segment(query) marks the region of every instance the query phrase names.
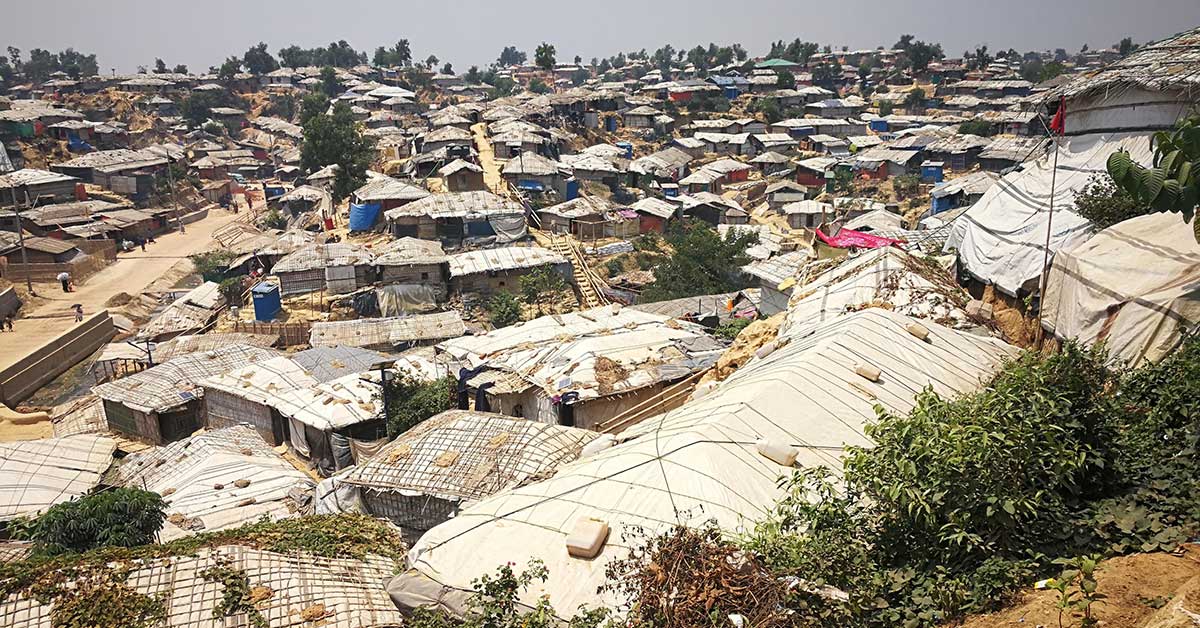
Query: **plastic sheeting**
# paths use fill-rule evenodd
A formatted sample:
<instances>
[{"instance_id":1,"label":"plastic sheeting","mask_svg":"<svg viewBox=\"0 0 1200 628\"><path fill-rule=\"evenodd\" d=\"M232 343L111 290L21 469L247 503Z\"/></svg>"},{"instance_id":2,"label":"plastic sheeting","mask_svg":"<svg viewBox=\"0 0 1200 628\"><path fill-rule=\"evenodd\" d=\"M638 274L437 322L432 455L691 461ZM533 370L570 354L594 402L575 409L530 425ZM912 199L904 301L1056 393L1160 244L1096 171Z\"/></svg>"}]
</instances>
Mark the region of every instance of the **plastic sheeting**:
<instances>
[{"instance_id":1,"label":"plastic sheeting","mask_svg":"<svg viewBox=\"0 0 1200 628\"><path fill-rule=\"evenodd\" d=\"M379 215L381 208L380 203L373 203L369 204L351 204L349 215L349 228L351 232L370 230L374 225Z\"/></svg>"},{"instance_id":2,"label":"plastic sheeting","mask_svg":"<svg viewBox=\"0 0 1200 628\"><path fill-rule=\"evenodd\" d=\"M1161 360L1181 342L1183 331L1200 321L1200 246L1194 239L1192 226L1184 223L1179 213L1156 213L1126 221L1102 231L1086 243L1057 255L1053 263L1043 304L1043 326L1060 338L1074 338L1090 344L1105 341L1113 357L1133 365Z\"/></svg>"},{"instance_id":3,"label":"plastic sheeting","mask_svg":"<svg viewBox=\"0 0 1200 628\"><path fill-rule=\"evenodd\" d=\"M437 308L437 300L435 291L430 286L414 284L397 284L378 288L375 292L379 315L386 318L429 312Z\"/></svg>"},{"instance_id":4,"label":"plastic sheeting","mask_svg":"<svg viewBox=\"0 0 1200 628\"><path fill-rule=\"evenodd\" d=\"M1042 271L1053 176L1054 146L1047 156L1025 164L1024 169L1005 176L985 193L978 203L956 220L945 246L946 251L957 250L961 267L975 277L1013 296L1026 283L1036 279ZM1070 249L1091 237L1091 223L1073 212L1075 194L1084 187L1092 176L1105 172L1107 157L1119 149L1127 149L1136 161L1149 164L1152 155L1148 136L1140 134L1093 134L1059 139L1057 176L1053 189L1055 215L1052 222L1051 252Z\"/></svg>"},{"instance_id":5,"label":"plastic sheeting","mask_svg":"<svg viewBox=\"0 0 1200 628\"><path fill-rule=\"evenodd\" d=\"M528 232L526 221L524 215L512 215L508 216L499 216L491 218L488 221L495 233L497 242L506 243L522 240L527 236Z\"/></svg>"},{"instance_id":6,"label":"plastic sheeting","mask_svg":"<svg viewBox=\"0 0 1200 628\"><path fill-rule=\"evenodd\" d=\"M835 236L828 236L819 230L815 231L817 237L823 242L831 246L841 248L853 248L872 249L901 244L901 241L842 228Z\"/></svg>"}]
</instances>

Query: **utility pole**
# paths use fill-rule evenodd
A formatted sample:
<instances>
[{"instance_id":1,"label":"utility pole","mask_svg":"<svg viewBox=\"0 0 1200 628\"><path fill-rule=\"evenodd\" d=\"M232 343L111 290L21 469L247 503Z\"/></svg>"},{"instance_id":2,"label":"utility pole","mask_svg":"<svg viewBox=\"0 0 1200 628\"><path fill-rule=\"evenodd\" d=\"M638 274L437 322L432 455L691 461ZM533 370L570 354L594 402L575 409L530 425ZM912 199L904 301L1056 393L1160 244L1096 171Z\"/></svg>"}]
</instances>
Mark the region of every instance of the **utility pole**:
<instances>
[{"instance_id":1,"label":"utility pole","mask_svg":"<svg viewBox=\"0 0 1200 628\"><path fill-rule=\"evenodd\" d=\"M13 210L16 216L16 226L19 238L19 244L21 253L22 263L26 277L27 291L32 295L37 296L33 288L31 279L31 275L28 262L21 216L21 209L17 203L15 185L12 189ZM26 206L28 209L29 203L28 189L26 188L24 193Z\"/></svg>"},{"instance_id":2,"label":"utility pole","mask_svg":"<svg viewBox=\"0 0 1200 628\"><path fill-rule=\"evenodd\" d=\"M169 153L166 155L167 165L167 172L174 210L174 215L177 222L180 234L185 233L185 228L180 216L179 207L173 175L173 171L171 159Z\"/></svg>"}]
</instances>

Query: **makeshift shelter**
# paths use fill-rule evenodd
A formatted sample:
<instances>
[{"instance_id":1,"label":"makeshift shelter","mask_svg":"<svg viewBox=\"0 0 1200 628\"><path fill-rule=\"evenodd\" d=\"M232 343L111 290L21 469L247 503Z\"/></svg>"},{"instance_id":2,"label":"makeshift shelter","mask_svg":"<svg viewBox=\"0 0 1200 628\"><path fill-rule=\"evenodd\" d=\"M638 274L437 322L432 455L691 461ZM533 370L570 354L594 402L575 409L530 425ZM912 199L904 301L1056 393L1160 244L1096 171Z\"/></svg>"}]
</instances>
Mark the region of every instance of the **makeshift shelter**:
<instances>
[{"instance_id":1,"label":"makeshift shelter","mask_svg":"<svg viewBox=\"0 0 1200 628\"><path fill-rule=\"evenodd\" d=\"M276 453L251 426L238 425L222 429L204 432L159 448L127 456L109 475L109 484L152 491L162 495L166 503L167 521L160 533L160 540L165 542L201 531L212 531L236 527L265 518L275 520L296 516L315 485L310 478Z\"/></svg>"},{"instance_id":2,"label":"makeshift shelter","mask_svg":"<svg viewBox=\"0 0 1200 628\"><path fill-rule=\"evenodd\" d=\"M6 443L0 443L0 522L7 522L17 517L37 515L54 505L74 499L88 493L100 483L102 475L112 464L116 444L113 439L97 434L79 434L64 437Z\"/></svg>"},{"instance_id":3,"label":"makeshift shelter","mask_svg":"<svg viewBox=\"0 0 1200 628\"><path fill-rule=\"evenodd\" d=\"M212 282L206 282L177 299L138 331L138 338L157 342L170 339L182 335L196 333L205 329L225 303L224 297L221 293L219 284Z\"/></svg>"},{"instance_id":4,"label":"makeshift shelter","mask_svg":"<svg viewBox=\"0 0 1200 628\"><path fill-rule=\"evenodd\" d=\"M606 422L658 393L664 387L710 367L725 347L700 325L617 306L605 306L578 312L543 317L476 336L468 336L442 343L439 348L461 362L468 371L463 384L476 394L482 393L489 409L513 416L521 416L538 421L603 431ZM477 395L475 408L482 408Z\"/></svg>"},{"instance_id":5,"label":"makeshift shelter","mask_svg":"<svg viewBox=\"0 0 1200 628\"><path fill-rule=\"evenodd\" d=\"M385 215L391 230L396 237L413 237L425 240L443 240L456 245L468 237L494 237L497 242L504 243L524 239L527 234L524 209L519 203L486 191L471 191L434 195L398 208L386 211Z\"/></svg>"},{"instance_id":6,"label":"makeshift shelter","mask_svg":"<svg viewBox=\"0 0 1200 628\"><path fill-rule=\"evenodd\" d=\"M127 377L94 387L93 392L103 400L106 420L111 428L125 434L157 444L171 442L188 436L204 423L203 392L200 382L208 377L241 368L247 365L269 359L278 355L274 350L241 345L230 345L218 349L181 356Z\"/></svg>"},{"instance_id":7,"label":"makeshift shelter","mask_svg":"<svg viewBox=\"0 0 1200 628\"><path fill-rule=\"evenodd\" d=\"M371 253L366 249L350 243L340 243L326 244L313 242L299 246L276 262L270 272L279 279L282 296L324 290L338 295L354 291L357 287L370 284L370 278L373 270Z\"/></svg>"},{"instance_id":8,"label":"makeshift shelter","mask_svg":"<svg viewBox=\"0 0 1200 628\"><path fill-rule=\"evenodd\" d=\"M254 606L269 628L284 628L300 624L319 625L325 628L380 628L403 625L405 620L380 584L399 567L390 559L369 555L365 560L335 559L299 553L275 553L238 546L222 546L215 548L202 548L191 554L143 561L129 561L129 572L124 581L129 588L141 595L161 598L166 612L162 628L209 628L215 625L253 625L250 614L240 609L225 617L214 619L213 610L221 605L227 594L226 584L220 580L203 577L210 570L230 570L245 577L255 587L262 587L271 594ZM54 620L55 604L41 602L31 594L15 593L0 601L0 625L46 628L58 625Z\"/></svg>"},{"instance_id":9,"label":"makeshift shelter","mask_svg":"<svg viewBox=\"0 0 1200 628\"><path fill-rule=\"evenodd\" d=\"M487 295L497 291L517 292L519 277L539 268L548 267L559 273L568 282L572 281L573 274L570 262L557 252L535 246L523 247L512 246L506 247L472 251L451 255L449 259L450 289L455 293L474 292Z\"/></svg>"},{"instance_id":10,"label":"makeshift shelter","mask_svg":"<svg viewBox=\"0 0 1200 628\"><path fill-rule=\"evenodd\" d=\"M384 446L368 460L322 483L318 490L317 512L362 511L372 515L385 517L404 529L419 534L452 517L465 507L502 490L519 486L554 472L561 465L575 460L586 445L599 435L589 431L489 413L451 410L428 419Z\"/></svg>"},{"instance_id":11,"label":"makeshift shelter","mask_svg":"<svg viewBox=\"0 0 1200 628\"><path fill-rule=\"evenodd\" d=\"M281 397L350 375L372 370L383 364L390 364L393 360L382 353L353 347L332 346L316 348L255 363L244 368L211 377L201 382L205 392L208 426L217 428L246 423L257 430L262 438L274 446L285 443L290 440L289 417L280 412L281 403L276 403Z\"/></svg>"},{"instance_id":12,"label":"makeshift shelter","mask_svg":"<svg viewBox=\"0 0 1200 628\"><path fill-rule=\"evenodd\" d=\"M444 301L447 295L448 258L439 242L408 237L401 237L376 250L374 261L379 270L379 281L385 285L408 286L423 286L429 288L434 294L435 303Z\"/></svg>"},{"instance_id":13,"label":"makeshift shelter","mask_svg":"<svg viewBox=\"0 0 1200 628\"><path fill-rule=\"evenodd\" d=\"M363 319L317 323L313 324L310 333L310 344L315 347L340 345L388 351L418 345L428 344L463 335L466 329L460 314L453 310L445 312L397 317Z\"/></svg>"},{"instance_id":14,"label":"makeshift shelter","mask_svg":"<svg viewBox=\"0 0 1200 628\"><path fill-rule=\"evenodd\" d=\"M768 515L787 490L777 481L794 471L793 466L841 468L840 452L847 445L871 446L862 428L877 418L876 408L903 414L914 408L916 396L929 388L946 398L973 391L1017 350L998 341L927 324L924 340L908 330L914 320L884 309L870 309L831 321L751 361L712 390L698 389L689 403L619 434L619 444L560 468L553 478L498 493L424 534L410 553L411 570L389 583L389 590L408 604L430 603L447 591L468 591L474 578L493 572L498 565L541 560L555 577L521 592L521 602L532 603L544 596L564 617L577 613L580 606L617 606L613 591L598 592L611 561L624 558L642 535L630 536L636 529L653 536L675 525L698 526L710 520L729 531L743 529ZM567 538L585 529L592 518L608 527L593 558L570 556ZM876 367L879 377L859 375Z\"/></svg>"},{"instance_id":15,"label":"makeshift shelter","mask_svg":"<svg viewBox=\"0 0 1200 628\"><path fill-rule=\"evenodd\" d=\"M765 316L771 316L787 309L794 283L794 279L799 269L807 263L809 257L807 251L794 251L749 263L741 269L744 273L758 280L761 297L759 307L761 314Z\"/></svg>"},{"instance_id":16,"label":"makeshift shelter","mask_svg":"<svg viewBox=\"0 0 1200 628\"><path fill-rule=\"evenodd\" d=\"M989 284L1010 295L1035 288L1043 268L1052 184L1054 211L1050 244L1051 253L1072 248L1091 237L1092 228L1089 222L1072 211L1076 193L1087 185L1092 176L1104 173L1108 156L1120 149L1128 150L1136 162L1151 163L1151 151L1149 137L1137 134L1090 134L1059 139L1046 156L1027 163L1021 171L1008 174L987 190L976 204L956 220L946 246L946 251L957 250L961 269L980 281ZM1054 178L1054 150L1058 151L1058 173Z\"/></svg>"},{"instance_id":17,"label":"makeshift shelter","mask_svg":"<svg viewBox=\"0 0 1200 628\"><path fill-rule=\"evenodd\" d=\"M537 213L542 229L559 234L570 234L581 240L594 240L606 238L625 239L638 236L639 224L635 210L620 208L610 200L594 196L581 196L568 201L540 209Z\"/></svg>"},{"instance_id":18,"label":"makeshift shelter","mask_svg":"<svg viewBox=\"0 0 1200 628\"><path fill-rule=\"evenodd\" d=\"M1134 366L1163 359L1177 347L1186 333L1200 323L1200 245L1195 240L1192 227L1176 213L1155 213L1128 220L1101 231L1085 243L1055 255L1042 305L1042 325L1059 338L1079 340L1088 344L1105 343L1112 357Z\"/></svg>"}]
</instances>

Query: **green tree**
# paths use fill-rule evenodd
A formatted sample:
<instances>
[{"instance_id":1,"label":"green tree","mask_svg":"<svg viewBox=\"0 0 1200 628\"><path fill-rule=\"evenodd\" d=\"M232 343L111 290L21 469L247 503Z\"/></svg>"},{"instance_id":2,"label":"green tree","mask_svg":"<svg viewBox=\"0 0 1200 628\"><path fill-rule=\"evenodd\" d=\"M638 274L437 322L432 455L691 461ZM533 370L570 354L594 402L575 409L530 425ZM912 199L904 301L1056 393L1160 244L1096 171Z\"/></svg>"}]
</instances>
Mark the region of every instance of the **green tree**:
<instances>
[{"instance_id":1,"label":"green tree","mask_svg":"<svg viewBox=\"0 0 1200 628\"><path fill-rule=\"evenodd\" d=\"M494 327L503 328L521 321L521 310L519 302L513 294L506 292L500 292L487 301L488 318Z\"/></svg>"},{"instance_id":2,"label":"green tree","mask_svg":"<svg viewBox=\"0 0 1200 628\"><path fill-rule=\"evenodd\" d=\"M185 64L177 64L172 70L173 73L178 74L189 74L189 67Z\"/></svg>"},{"instance_id":3,"label":"green tree","mask_svg":"<svg viewBox=\"0 0 1200 628\"><path fill-rule=\"evenodd\" d=\"M309 93L304 96L301 102L299 123L302 127L309 122L314 116L327 113L329 108L329 98L323 93Z\"/></svg>"},{"instance_id":4,"label":"green tree","mask_svg":"<svg viewBox=\"0 0 1200 628\"><path fill-rule=\"evenodd\" d=\"M890 101L881 101L878 107L879 115L885 117L891 115L894 111L894 104Z\"/></svg>"},{"instance_id":5,"label":"green tree","mask_svg":"<svg viewBox=\"0 0 1200 628\"><path fill-rule=\"evenodd\" d=\"M786 70L779 72L777 76L776 87L780 89L794 89L796 86L795 76L790 72Z\"/></svg>"},{"instance_id":6,"label":"green tree","mask_svg":"<svg viewBox=\"0 0 1200 628\"><path fill-rule=\"evenodd\" d=\"M552 70L556 64L556 50L554 45L543 42L537 48L535 52L535 62L538 67L547 71Z\"/></svg>"},{"instance_id":7,"label":"green tree","mask_svg":"<svg viewBox=\"0 0 1200 628\"><path fill-rule=\"evenodd\" d=\"M1124 37L1116 47L1118 48L1120 56L1125 57L1137 50L1139 46L1133 42L1132 37Z\"/></svg>"},{"instance_id":8,"label":"green tree","mask_svg":"<svg viewBox=\"0 0 1200 628\"><path fill-rule=\"evenodd\" d=\"M561 274L547 265L536 269L527 274L523 275L519 278L519 284L522 297L527 304L534 304L547 297L557 298L567 289L567 285Z\"/></svg>"},{"instance_id":9,"label":"green tree","mask_svg":"<svg viewBox=\"0 0 1200 628\"><path fill-rule=\"evenodd\" d=\"M983 137L990 137L996 134L996 130L993 124L983 119L977 119L966 122L959 125L958 132L961 134L973 135Z\"/></svg>"},{"instance_id":10,"label":"green tree","mask_svg":"<svg viewBox=\"0 0 1200 628\"><path fill-rule=\"evenodd\" d=\"M923 89L919 87L915 87L908 92L904 102L905 107L911 111L916 111L921 109L924 103L926 95Z\"/></svg>"},{"instance_id":11,"label":"green tree","mask_svg":"<svg viewBox=\"0 0 1200 628\"><path fill-rule=\"evenodd\" d=\"M572 85L577 86L583 85L586 82L591 78L591 74L586 68L581 67L572 72L571 79Z\"/></svg>"},{"instance_id":12,"label":"green tree","mask_svg":"<svg viewBox=\"0 0 1200 628\"><path fill-rule=\"evenodd\" d=\"M740 269L751 261L745 250L759 241L757 234L732 230L723 238L707 224L700 221L690 221L686 226L673 228L666 238L674 252L654 269L655 281L644 289L643 297L646 302L660 301L693 296L724 293L744 288L749 284Z\"/></svg>"},{"instance_id":13,"label":"green tree","mask_svg":"<svg viewBox=\"0 0 1200 628\"><path fill-rule=\"evenodd\" d=\"M321 90L327 97L332 98L341 93L341 85L337 78L335 70L332 66L325 66L320 70L319 77Z\"/></svg>"},{"instance_id":14,"label":"green tree","mask_svg":"<svg viewBox=\"0 0 1200 628\"><path fill-rule=\"evenodd\" d=\"M430 382L422 381L406 371L402 370L388 378L383 395L386 399L384 414L388 438L394 438L418 425L429 418L453 408L455 400L456 381L452 376Z\"/></svg>"},{"instance_id":15,"label":"green tree","mask_svg":"<svg viewBox=\"0 0 1200 628\"><path fill-rule=\"evenodd\" d=\"M551 89L545 82L540 79L535 78L530 81L528 87L529 91L538 94L550 93Z\"/></svg>"},{"instance_id":16,"label":"green tree","mask_svg":"<svg viewBox=\"0 0 1200 628\"><path fill-rule=\"evenodd\" d=\"M478 67L479 66L471 65L464 76L464 81L469 84L479 84L482 80L482 75Z\"/></svg>"},{"instance_id":17,"label":"green tree","mask_svg":"<svg viewBox=\"0 0 1200 628\"><path fill-rule=\"evenodd\" d=\"M30 524L28 537L45 553L54 554L70 552L78 553L105 546L132 547L153 543L166 518L166 504L158 494L134 488L120 488L93 493L75 500L54 505Z\"/></svg>"},{"instance_id":18,"label":"green tree","mask_svg":"<svg viewBox=\"0 0 1200 628\"><path fill-rule=\"evenodd\" d=\"M446 62L441 69L441 74L453 75L454 73L452 64L450 62Z\"/></svg>"},{"instance_id":19,"label":"green tree","mask_svg":"<svg viewBox=\"0 0 1200 628\"><path fill-rule=\"evenodd\" d=\"M155 66L154 73L159 74L164 74L168 72L167 64L160 58L156 58L154 64Z\"/></svg>"},{"instance_id":20,"label":"green tree","mask_svg":"<svg viewBox=\"0 0 1200 628\"><path fill-rule=\"evenodd\" d=\"M783 113L778 101L775 98L768 97L761 98L754 104L754 109L757 113L761 114L768 123L774 123L783 119Z\"/></svg>"},{"instance_id":21,"label":"green tree","mask_svg":"<svg viewBox=\"0 0 1200 628\"><path fill-rule=\"evenodd\" d=\"M332 113L311 116L303 127L304 140L301 149L301 166L310 173L330 165L338 163L339 169L331 192L335 200L341 200L366 182L366 172L375 156L373 139L361 133L359 126L354 119L349 106L342 101L334 105Z\"/></svg>"},{"instance_id":22,"label":"green tree","mask_svg":"<svg viewBox=\"0 0 1200 628\"><path fill-rule=\"evenodd\" d=\"M526 53L518 50L515 46L506 46L500 54L497 61L497 65L503 67L518 65L525 63L527 59Z\"/></svg>"},{"instance_id":23,"label":"green tree","mask_svg":"<svg viewBox=\"0 0 1200 628\"><path fill-rule=\"evenodd\" d=\"M225 105L225 98L223 94L206 91L193 91L180 103L180 114L190 128L198 128L211 118L211 109Z\"/></svg>"},{"instance_id":24,"label":"green tree","mask_svg":"<svg viewBox=\"0 0 1200 628\"><path fill-rule=\"evenodd\" d=\"M267 49L267 44L261 42L246 51L243 56L243 64L250 73L257 75L262 75L273 71L279 68L279 64Z\"/></svg>"},{"instance_id":25,"label":"green tree","mask_svg":"<svg viewBox=\"0 0 1200 628\"><path fill-rule=\"evenodd\" d=\"M1170 133L1161 131L1154 134L1151 141L1154 147L1153 166L1148 168L1134 162L1128 152L1121 150L1109 156L1107 163L1107 169L1114 182L1138 204L1159 211L1177 212L1182 214L1185 222L1191 222L1197 205L1200 200L1200 115L1194 114L1179 122ZM1196 228L1196 237L1200 242L1200 228Z\"/></svg>"},{"instance_id":26,"label":"green tree","mask_svg":"<svg viewBox=\"0 0 1200 628\"><path fill-rule=\"evenodd\" d=\"M219 283L224 279L230 263L238 256L226 249L215 249L207 252L195 254L189 257L193 264L196 273L200 275L203 280Z\"/></svg>"},{"instance_id":27,"label":"green tree","mask_svg":"<svg viewBox=\"0 0 1200 628\"><path fill-rule=\"evenodd\" d=\"M241 71L241 61L234 57L228 57L220 67L217 73L218 80L227 83L233 81L238 73Z\"/></svg>"}]
</instances>

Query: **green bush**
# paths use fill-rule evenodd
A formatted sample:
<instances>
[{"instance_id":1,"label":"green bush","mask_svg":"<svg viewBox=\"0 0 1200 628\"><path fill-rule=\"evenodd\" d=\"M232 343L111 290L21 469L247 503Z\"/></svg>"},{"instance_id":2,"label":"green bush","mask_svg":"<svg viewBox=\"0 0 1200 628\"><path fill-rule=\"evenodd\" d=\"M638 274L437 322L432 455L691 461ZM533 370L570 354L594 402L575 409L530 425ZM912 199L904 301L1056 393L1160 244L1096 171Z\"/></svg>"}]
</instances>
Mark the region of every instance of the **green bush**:
<instances>
[{"instance_id":1,"label":"green bush","mask_svg":"<svg viewBox=\"0 0 1200 628\"><path fill-rule=\"evenodd\" d=\"M1153 209L1141 205L1127 192L1116 185L1111 177L1106 173L1091 177L1086 185L1075 194L1074 211L1081 216L1091 221L1097 229L1103 229L1132 218L1150 213Z\"/></svg>"},{"instance_id":2,"label":"green bush","mask_svg":"<svg viewBox=\"0 0 1200 628\"><path fill-rule=\"evenodd\" d=\"M605 265L608 277L614 277L624 273L624 266L621 259L619 257L608 260Z\"/></svg>"},{"instance_id":3,"label":"green bush","mask_svg":"<svg viewBox=\"0 0 1200 628\"><path fill-rule=\"evenodd\" d=\"M431 382L420 381L406 371L401 370L398 375L389 379L385 386L386 390L385 420L389 438L394 438L436 414L452 409L455 405L456 380L451 376Z\"/></svg>"},{"instance_id":4,"label":"green bush","mask_svg":"<svg viewBox=\"0 0 1200 628\"><path fill-rule=\"evenodd\" d=\"M548 266L542 266L519 278L519 284L522 296L526 303L534 304L547 295L551 296L558 295L567 290L567 285L561 274Z\"/></svg>"},{"instance_id":5,"label":"green bush","mask_svg":"<svg viewBox=\"0 0 1200 628\"><path fill-rule=\"evenodd\" d=\"M1116 553L1173 549L1197 533L1200 514L1197 444L1200 440L1200 341L1189 337L1179 350L1160 364L1125 372L1111 364L1103 349L1085 349L1068 342L1058 354L1043 357L1030 352L1011 362L980 391L950 400L925 392L908 415L883 414L866 431L876 445L848 450L840 482L824 469L807 469L785 480L786 498L742 542L777 572L839 588L848 595L843 601L802 593L794 605L809 626L935 626L969 614L994 610L1037 575L1048 575L1056 560L1099 552Z\"/></svg>"},{"instance_id":6,"label":"green bush","mask_svg":"<svg viewBox=\"0 0 1200 628\"><path fill-rule=\"evenodd\" d=\"M489 320L495 328L499 328L511 325L521 320L521 308L515 296L511 293L500 292L487 301L487 308Z\"/></svg>"},{"instance_id":7,"label":"green bush","mask_svg":"<svg viewBox=\"0 0 1200 628\"><path fill-rule=\"evenodd\" d=\"M753 319L743 318L733 318L718 327L713 334L718 337L730 341L734 340L741 332L744 329L752 323Z\"/></svg>"},{"instance_id":8,"label":"green bush","mask_svg":"<svg viewBox=\"0 0 1200 628\"><path fill-rule=\"evenodd\" d=\"M666 237L674 253L655 265L655 281L644 289L643 296L644 302L650 302L702 295L725 293L744 288L749 285L740 269L751 261L745 250L758 242L758 235L752 232L730 231L724 239L706 223L695 221L682 228L674 228Z\"/></svg>"},{"instance_id":9,"label":"green bush","mask_svg":"<svg viewBox=\"0 0 1200 628\"><path fill-rule=\"evenodd\" d=\"M994 136L997 132L994 126L985 120L972 120L962 123L959 127L959 133L963 134L974 135L982 137L989 137Z\"/></svg>"},{"instance_id":10,"label":"green bush","mask_svg":"<svg viewBox=\"0 0 1200 628\"><path fill-rule=\"evenodd\" d=\"M269 229L283 230L287 228L288 222L287 217L276 209L273 209L263 216L263 225Z\"/></svg>"},{"instance_id":11,"label":"green bush","mask_svg":"<svg viewBox=\"0 0 1200 628\"><path fill-rule=\"evenodd\" d=\"M86 551L104 546L131 547L153 543L166 518L166 504L158 494L134 488L119 488L92 493L75 500L54 505L31 523L28 529L28 538L34 542L41 553L52 554Z\"/></svg>"},{"instance_id":12,"label":"green bush","mask_svg":"<svg viewBox=\"0 0 1200 628\"><path fill-rule=\"evenodd\" d=\"M234 253L223 249L219 249L196 254L190 256L196 271L204 280L219 283L225 279L225 274L233 260L238 256Z\"/></svg>"}]
</instances>

